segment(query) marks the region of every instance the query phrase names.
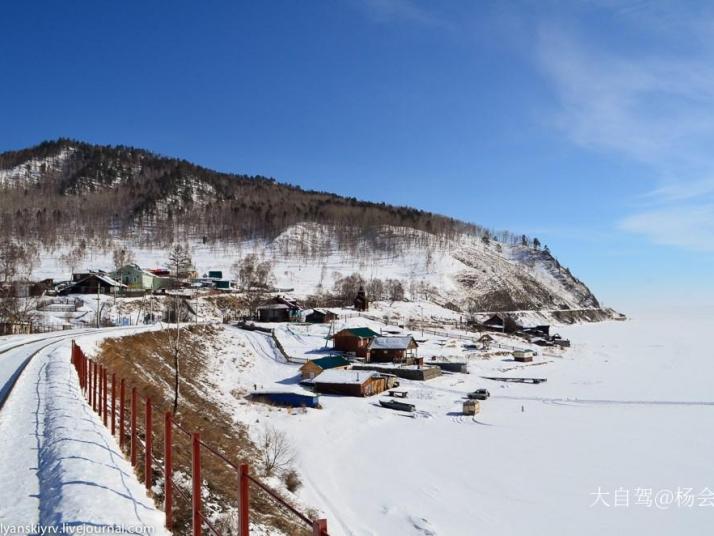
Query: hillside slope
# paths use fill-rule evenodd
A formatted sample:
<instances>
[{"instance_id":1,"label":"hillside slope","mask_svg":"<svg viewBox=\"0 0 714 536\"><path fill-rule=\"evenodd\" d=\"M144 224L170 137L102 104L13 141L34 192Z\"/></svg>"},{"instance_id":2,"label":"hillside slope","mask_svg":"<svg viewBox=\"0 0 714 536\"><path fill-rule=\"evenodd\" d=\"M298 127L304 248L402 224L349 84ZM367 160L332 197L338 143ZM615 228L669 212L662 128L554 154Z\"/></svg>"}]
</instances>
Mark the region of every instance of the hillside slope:
<instances>
[{"instance_id":1,"label":"hillside slope","mask_svg":"<svg viewBox=\"0 0 714 536\"><path fill-rule=\"evenodd\" d=\"M42 254L34 275L58 278L68 271L59 260L67 249L81 242L84 249L83 264L99 268L111 268L111 250L117 243L134 250L141 265L154 266L165 262L167 245L177 241L190 243L199 272L222 268L228 274L234 261L250 252L272 261L275 285L306 295L331 288L339 277L359 273L365 280L394 278L402 281L409 299L427 299L464 311L503 311L545 309L596 309L601 307L593 294L549 253L526 237L504 232L496 234L476 225L416 209L361 201L328 193L307 191L266 178L214 172L182 160L162 157L137 148L96 146L67 140L43 143L31 149L0 154L0 231L4 236L37 243Z\"/></svg>"}]
</instances>

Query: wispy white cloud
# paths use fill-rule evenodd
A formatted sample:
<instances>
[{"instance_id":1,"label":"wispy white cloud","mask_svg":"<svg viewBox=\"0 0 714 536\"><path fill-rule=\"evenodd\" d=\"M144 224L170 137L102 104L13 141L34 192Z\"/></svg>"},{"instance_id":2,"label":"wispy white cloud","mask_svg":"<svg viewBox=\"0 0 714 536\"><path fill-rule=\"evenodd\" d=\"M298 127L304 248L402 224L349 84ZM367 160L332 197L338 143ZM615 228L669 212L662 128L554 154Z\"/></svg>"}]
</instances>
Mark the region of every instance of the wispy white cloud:
<instances>
[{"instance_id":1,"label":"wispy white cloud","mask_svg":"<svg viewBox=\"0 0 714 536\"><path fill-rule=\"evenodd\" d=\"M713 36L714 15L699 14L688 18L675 11L667 12L678 32L687 31L689 46L686 51L674 45L667 47L667 25L662 25L662 17L653 17L648 5L638 4L631 9L619 7L618 16L637 16L638 30L650 38L657 36L657 46L644 46L635 39L626 40L628 45L613 46L581 29L565 31L554 23L543 24L538 32L537 57L540 66L555 90L559 102L553 123L576 143L592 149L618 154L646 165L652 172L653 186L637 202L645 207L619 222L620 229L645 236L653 242L708 252L714 251L714 151L714 64L714 49L703 36Z\"/></svg>"},{"instance_id":2,"label":"wispy white cloud","mask_svg":"<svg viewBox=\"0 0 714 536\"><path fill-rule=\"evenodd\" d=\"M556 122L575 142L587 146L612 150L646 163L667 169L704 162L700 153L703 148L702 137L714 140L714 123L709 119L714 111L714 58L691 58L629 57L591 47L553 27L544 27L540 33L538 50L541 64L553 83L560 99L561 107ZM706 163L713 165L707 158Z\"/></svg>"},{"instance_id":3,"label":"wispy white cloud","mask_svg":"<svg viewBox=\"0 0 714 536\"><path fill-rule=\"evenodd\" d=\"M407 21L431 26L450 27L450 23L431 10L423 6L414 0L358 0L358 2L375 21L382 23L397 21Z\"/></svg>"},{"instance_id":4,"label":"wispy white cloud","mask_svg":"<svg viewBox=\"0 0 714 536\"><path fill-rule=\"evenodd\" d=\"M710 196L714 193L714 177L710 177L699 180L683 181L669 183L665 183L644 195L654 201L671 202L685 201Z\"/></svg>"},{"instance_id":5,"label":"wispy white cloud","mask_svg":"<svg viewBox=\"0 0 714 536\"><path fill-rule=\"evenodd\" d=\"M421 6L412 0L360 0L360 2L371 16L378 22L389 22L395 20L407 20L424 24L440 24L443 22L431 12Z\"/></svg>"},{"instance_id":6,"label":"wispy white cloud","mask_svg":"<svg viewBox=\"0 0 714 536\"><path fill-rule=\"evenodd\" d=\"M677 206L656 210L647 211L632 215L621 221L619 225L623 230L644 235L656 244L678 246L697 251L708 252L714 252L714 205L707 204L692 206Z\"/></svg>"}]
</instances>

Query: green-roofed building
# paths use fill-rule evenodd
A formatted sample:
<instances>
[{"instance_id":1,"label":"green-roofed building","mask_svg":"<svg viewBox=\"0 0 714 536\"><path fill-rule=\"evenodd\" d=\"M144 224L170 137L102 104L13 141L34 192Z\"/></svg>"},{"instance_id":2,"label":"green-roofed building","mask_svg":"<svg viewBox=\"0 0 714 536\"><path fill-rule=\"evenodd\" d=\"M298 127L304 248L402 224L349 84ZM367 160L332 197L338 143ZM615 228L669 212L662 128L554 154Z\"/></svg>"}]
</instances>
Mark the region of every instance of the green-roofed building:
<instances>
[{"instance_id":1,"label":"green-roofed building","mask_svg":"<svg viewBox=\"0 0 714 536\"><path fill-rule=\"evenodd\" d=\"M348 360L340 356L328 356L318 359L305 361L307 362L299 368L303 379L313 379L325 370L332 369L342 369L346 368L351 364Z\"/></svg>"},{"instance_id":2,"label":"green-roofed building","mask_svg":"<svg viewBox=\"0 0 714 536\"><path fill-rule=\"evenodd\" d=\"M366 357L369 343L380 334L371 329L364 327L358 328L346 328L336 333L333 338L334 342L334 349L340 351L353 354L358 357Z\"/></svg>"}]
</instances>

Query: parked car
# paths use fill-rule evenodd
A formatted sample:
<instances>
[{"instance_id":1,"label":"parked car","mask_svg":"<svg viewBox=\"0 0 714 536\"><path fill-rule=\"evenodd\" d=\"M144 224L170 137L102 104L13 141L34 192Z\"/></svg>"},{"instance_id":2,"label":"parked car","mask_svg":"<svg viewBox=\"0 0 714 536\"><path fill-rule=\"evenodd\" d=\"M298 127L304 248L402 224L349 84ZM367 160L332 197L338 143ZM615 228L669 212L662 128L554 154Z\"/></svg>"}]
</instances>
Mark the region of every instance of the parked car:
<instances>
[{"instance_id":1,"label":"parked car","mask_svg":"<svg viewBox=\"0 0 714 536\"><path fill-rule=\"evenodd\" d=\"M467 398L471 399L480 400L485 400L489 398L490 394L488 390L483 388L479 388L481 389L476 389L476 390L467 394Z\"/></svg>"}]
</instances>

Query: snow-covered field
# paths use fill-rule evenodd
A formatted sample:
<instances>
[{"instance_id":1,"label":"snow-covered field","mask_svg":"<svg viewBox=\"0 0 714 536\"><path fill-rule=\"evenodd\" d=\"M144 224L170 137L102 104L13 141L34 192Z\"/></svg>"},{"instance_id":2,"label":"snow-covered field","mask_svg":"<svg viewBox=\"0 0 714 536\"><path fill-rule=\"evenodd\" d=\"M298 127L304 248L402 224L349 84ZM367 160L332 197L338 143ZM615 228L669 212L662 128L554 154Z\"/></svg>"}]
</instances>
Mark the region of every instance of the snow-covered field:
<instances>
[{"instance_id":1,"label":"snow-covered field","mask_svg":"<svg viewBox=\"0 0 714 536\"><path fill-rule=\"evenodd\" d=\"M290 411L248 402L235 394L256 388L296 388L298 365L284 362L269 335L226 327L220 334L214 358L206 365L219 389L218 400L255 433L267 422L287 432L298 453L296 464L304 483L297 493L302 504L316 507L329 519L330 535L347 535L596 534L710 534L714 519L714 469L710 459L714 448L714 364L707 346L713 315L646 314L628 321L558 327L558 331L573 342L571 350L541 352L532 364L515 363L506 352L492 351L486 358L459 339L415 332L423 356L439 355L468 360L470 374L449 374L427 382L401 381L417 411L413 416L378 407L378 398L321 397L322 410ZM99 420L88 410L71 379L67 342L57 341L31 360L0 414L3 480L17 485L0 487L0 522L56 524L65 521L81 525L149 527L161 532L161 513L155 510ZM277 335L289 352L307 357L322 355L328 326L279 325ZM483 386L492 391L475 420L460 414L464 393ZM0 355L18 360L48 343L21 336L1 339L0 352L25 341L27 346ZM539 385L509 384L482 379L482 375L538 376L549 380ZM375 321L352 316L338 323L393 330ZM96 332L80 340L88 353L106 333ZM114 328L107 333L130 332L136 328Z\"/></svg>"},{"instance_id":2,"label":"snow-covered field","mask_svg":"<svg viewBox=\"0 0 714 536\"><path fill-rule=\"evenodd\" d=\"M676 317L647 315L628 321L563 327L558 330L573 341L573 347L559 356L538 356L532 365L514 364L508 355L470 361L470 375L450 374L425 383L401 381L417 411L415 418L377 406L378 397L364 399L321 396L323 409L292 413L255 405L236 405L236 417L251 422L268 420L289 433L299 452L298 464L305 483L299 497L323 510L330 521L330 534L374 535L379 534L452 535L487 534L709 534L714 521L714 471L710 458L714 448L714 364L707 349L707 331L713 317L690 317L677 323ZM282 365L269 358L270 347L252 369L233 374L229 366L220 369L224 386L250 382L253 377L266 389L272 381L284 386L297 372L295 365ZM475 421L460 414L463 394L477 387L487 387L493 396L483 403ZM481 379L480 374L547 377L548 382L538 385L508 384ZM240 341L242 332L231 329L225 335ZM247 349L227 346L225 356ZM423 348L443 342L431 337Z\"/></svg>"}]
</instances>

